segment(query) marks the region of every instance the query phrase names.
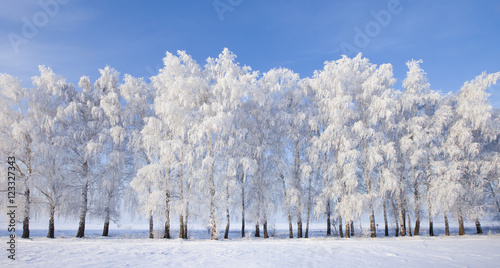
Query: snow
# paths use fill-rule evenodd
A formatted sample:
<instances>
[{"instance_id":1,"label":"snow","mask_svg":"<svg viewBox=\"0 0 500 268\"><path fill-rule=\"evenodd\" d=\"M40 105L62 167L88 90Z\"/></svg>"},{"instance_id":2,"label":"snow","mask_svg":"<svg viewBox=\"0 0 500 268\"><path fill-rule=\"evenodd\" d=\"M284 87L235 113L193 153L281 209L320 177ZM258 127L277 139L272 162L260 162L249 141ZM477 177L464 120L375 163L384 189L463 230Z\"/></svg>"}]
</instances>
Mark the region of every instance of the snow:
<instances>
[{"instance_id":1,"label":"snow","mask_svg":"<svg viewBox=\"0 0 500 268\"><path fill-rule=\"evenodd\" d=\"M280 234L286 235L287 231L280 225L276 232L279 237L267 239L248 237L214 241L208 240L209 235L206 230L201 229L190 231L192 238L187 240L177 239L147 239L147 229L134 229L138 226L121 225L121 229L110 231L115 236L104 238L99 236L100 230L97 225L91 225L85 239L73 238L75 230L58 231L56 240L43 237L44 230L33 230L33 239L17 239L17 260L13 261L7 258L6 253L0 260L0 267L260 267L416 267L494 267L500 262L500 234L496 233L487 235L443 236L431 237L427 236L398 238L394 237L381 237L373 238L359 237L347 239L319 237L304 239L294 239L282 238ZM232 237L238 237L236 229L231 233ZM6 241L5 232L0 241ZM318 234L319 230L314 229L312 234Z\"/></svg>"}]
</instances>

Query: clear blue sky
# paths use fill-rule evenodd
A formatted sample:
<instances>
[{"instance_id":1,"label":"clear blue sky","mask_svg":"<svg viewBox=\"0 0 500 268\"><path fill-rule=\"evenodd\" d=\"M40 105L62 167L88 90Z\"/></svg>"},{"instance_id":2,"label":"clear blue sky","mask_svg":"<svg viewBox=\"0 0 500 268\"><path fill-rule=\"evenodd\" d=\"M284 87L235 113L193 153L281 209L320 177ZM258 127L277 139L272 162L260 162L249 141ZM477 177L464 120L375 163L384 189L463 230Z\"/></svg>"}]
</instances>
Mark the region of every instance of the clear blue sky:
<instances>
[{"instance_id":1,"label":"clear blue sky","mask_svg":"<svg viewBox=\"0 0 500 268\"><path fill-rule=\"evenodd\" d=\"M422 66L428 75L432 88L446 92L458 90L464 83L484 71L491 72L500 71L500 0L474 1L454 0L432 1L420 0L296 1L226 0L128 1L106 0L40 0L44 3L57 1L57 8L44 9L37 1L20 0L12 1L2 0L0 12L0 73L8 73L22 79L25 86L31 86L30 77L38 74L37 66L41 64L48 66L71 82L76 84L82 75L89 75L93 82L98 76L98 69L109 65L124 74L148 78L160 68L166 51L186 50L202 66L207 57L216 57L225 46L236 54L240 63L264 72L274 67L287 67L305 77L322 68L324 61L338 60L344 52L340 44L347 44L377 64L392 63L399 88L407 70L404 62L413 59L423 59ZM500 107L500 85L491 89L493 106ZM382 16L379 22L372 14L390 14L390 18ZM222 9L227 5L230 9L217 11L214 2Z\"/></svg>"}]
</instances>

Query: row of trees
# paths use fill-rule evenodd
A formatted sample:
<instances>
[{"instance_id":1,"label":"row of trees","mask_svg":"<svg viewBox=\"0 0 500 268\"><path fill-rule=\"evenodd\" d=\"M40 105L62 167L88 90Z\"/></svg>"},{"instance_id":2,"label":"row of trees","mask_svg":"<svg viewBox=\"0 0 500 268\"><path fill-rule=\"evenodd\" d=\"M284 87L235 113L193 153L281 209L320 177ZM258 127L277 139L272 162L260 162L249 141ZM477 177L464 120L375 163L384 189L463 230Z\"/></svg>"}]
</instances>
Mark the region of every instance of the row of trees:
<instances>
[{"instance_id":1,"label":"row of trees","mask_svg":"<svg viewBox=\"0 0 500 268\"><path fill-rule=\"evenodd\" d=\"M182 50L176 55L167 52L162 70L148 82L125 74L122 81L118 72L108 66L100 71L101 76L93 85L86 75L81 78L77 88L45 66L40 67L40 76L33 78L33 88L24 88L20 81L6 74L0 74L0 134L3 156L16 156L17 202L22 205L23 237L29 237L29 217L35 213L49 213L49 237L54 237L54 215L79 215L78 237L85 236L85 223L88 215L104 220L103 237L108 235L110 221L119 221L120 211L137 209L149 219L151 238L155 216L165 220L164 237L171 238L171 222L178 218L180 238L188 238L188 219L206 223L213 239L217 239L220 225L225 223L224 238L227 238L232 217L241 218L241 235L245 236L246 222L254 224L256 236L268 237L268 221L277 215L284 215L288 220L290 238L294 237L293 222L296 222L296 237L307 237L312 219L325 219L328 236L338 232L341 237L349 237L354 231L354 222L366 216L370 222L370 236L376 237L375 215L383 215L386 236L391 218L396 228L395 235L419 235L421 219L428 218L429 235L433 235L433 218L443 216L446 232L449 236L448 216L458 219L459 234L464 234L464 219L472 220L481 234L480 218L500 213L498 194L500 190L499 151L500 116L490 106L486 90L500 78L500 73L483 74L468 82L455 94L442 94L431 89L419 61L408 61L408 72L402 90L395 90L391 64L375 65L361 55L329 62L311 77L302 79L291 70L280 68L261 74L237 63L233 53L226 49L217 58L209 58L203 68Z\"/></svg>"}]
</instances>

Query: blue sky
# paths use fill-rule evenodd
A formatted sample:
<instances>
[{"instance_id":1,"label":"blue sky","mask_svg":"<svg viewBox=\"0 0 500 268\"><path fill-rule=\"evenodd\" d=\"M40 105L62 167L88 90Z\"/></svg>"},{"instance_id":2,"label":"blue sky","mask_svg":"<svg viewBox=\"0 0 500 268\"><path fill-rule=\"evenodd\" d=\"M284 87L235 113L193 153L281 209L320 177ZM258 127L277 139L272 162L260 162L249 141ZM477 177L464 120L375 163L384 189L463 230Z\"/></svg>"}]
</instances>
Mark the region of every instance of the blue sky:
<instances>
[{"instance_id":1,"label":"blue sky","mask_svg":"<svg viewBox=\"0 0 500 268\"><path fill-rule=\"evenodd\" d=\"M31 86L30 77L38 74L37 66L42 64L48 66L71 82L76 84L82 75L90 76L92 81L98 78L98 69L109 65L124 74L148 78L160 68L166 51L186 50L202 66L207 57L217 57L225 46L236 54L240 63L263 72L275 67L290 68L304 77L311 76L315 70L322 69L324 62L339 59L343 53L342 44L347 44L377 64L392 63L399 88L407 70L405 62L412 59L422 59L432 88L446 92L458 90L464 83L485 71L490 73L500 71L500 1L488 0L483 1L445 0L441 1L411 0L295 1L227 0L127 1L105 0L50 0L32 1L24 0L4 1L0 13L0 73L8 73L22 79L25 86ZM492 105L500 108L500 85L490 89ZM38 3L58 3L47 10ZM373 14L390 14L390 18L382 16L378 20ZM32 24L36 32L29 31L27 24ZM213 3L224 9L218 12Z\"/></svg>"}]
</instances>

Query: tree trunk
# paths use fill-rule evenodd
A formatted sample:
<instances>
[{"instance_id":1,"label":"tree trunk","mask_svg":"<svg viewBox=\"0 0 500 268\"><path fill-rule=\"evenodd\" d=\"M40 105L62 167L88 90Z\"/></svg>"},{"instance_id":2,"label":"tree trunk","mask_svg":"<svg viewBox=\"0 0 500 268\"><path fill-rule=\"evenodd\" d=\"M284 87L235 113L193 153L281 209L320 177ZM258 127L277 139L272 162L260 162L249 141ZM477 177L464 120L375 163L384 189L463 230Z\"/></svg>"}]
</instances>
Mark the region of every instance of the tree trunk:
<instances>
[{"instance_id":1,"label":"tree trunk","mask_svg":"<svg viewBox=\"0 0 500 268\"><path fill-rule=\"evenodd\" d=\"M30 205L31 201L30 196L30 189L28 188L26 188L25 193L25 205L24 210L23 229L22 238L29 238L30 236L29 224L30 216Z\"/></svg>"},{"instance_id":2,"label":"tree trunk","mask_svg":"<svg viewBox=\"0 0 500 268\"><path fill-rule=\"evenodd\" d=\"M350 237L354 237L355 235L354 223L352 219L350 222Z\"/></svg>"},{"instance_id":3,"label":"tree trunk","mask_svg":"<svg viewBox=\"0 0 500 268\"><path fill-rule=\"evenodd\" d=\"M294 166L295 186L298 192L299 192L299 196L297 198L297 238L301 238L303 237L302 216L302 206L301 197L302 193L300 177L300 154L299 147L299 143L298 139L295 143L295 157Z\"/></svg>"},{"instance_id":4,"label":"tree trunk","mask_svg":"<svg viewBox=\"0 0 500 268\"><path fill-rule=\"evenodd\" d=\"M343 227L342 227L343 225L342 218L343 217L339 216L339 234L341 238L344 238Z\"/></svg>"},{"instance_id":5,"label":"tree trunk","mask_svg":"<svg viewBox=\"0 0 500 268\"><path fill-rule=\"evenodd\" d=\"M302 238L303 236L302 231L303 231L301 215L299 213L297 216L297 238Z\"/></svg>"},{"instance_id":6,"label":"tree trunk","mask_svg":"<svg viewBox=\"0 0 500 268\"><path fill-rule=\"evenodd\" d=\"M149 238L154 238L154 228L153 213L151 210L149 213Z\"/></svg>"},{"instance_id":7,"label":"tree trunk","mask_svg":"<svg viewBox=\"0 0 500 268\"><path fill-rule=\"evenodd\" d=\"M307 212L306 227L305 238L308 238L309 227L310 215L312 199L311 191L312 185L312 176L310 173L309 177L308 194L308 201Z\"/></svg>"},{"instance_id":8,"label":"tree trunk","mask_svg":"<svg viewBox=\"0 0 500 268\"><path fill-rule=\"evenodd\" d=\"M399 193L397 198L399 219L400 230L400 234L401 236L405 236L406 234L405 218L403 201L401 195L401 193Z\"/></svg>"},{"instance_id":9,"label":"tree trunk","mask_svg":"<svg viewBox=\"0 0 500 268\"><path fill-rule=\"evenodd\" d=\"M446 236L450 236L449 225L448 219L446 211L444 211L443 214L444 214L445 228L445 234Z\"/></svg>"},{"instance_id":10,"label":"tree trunk","mask_svg":"<svg viewBox=\"0 0 500 268\"><path fill-rule=\"evenodd\" d=\"M418 183L416 178L414 184L415 191L414 189L415 208L415 225L414 234L415 236L419 236L420 222L420 216L419 212L420 212L419 204L419 200Z\"/></svg>"},{"instance_id":11,"label":"tree trunk","mask_svg":"<svg viewBox=\"0 0 500 268\"><path fill-rule=\"evenodd\" d=\"M385 236L389 236L388 223L386 208L386 201L383 201L383 205L384 221L384 227L385 225L384 234Z\"/></svg>"},{"instance_id":12,"label":"tree trunk","mask_svg":"<svg viewBox=\"0 0 500 268\"><path fill-rule=\"evenodd\" d=\"M227 209L226 212L227 221L225 230L224 239L228 239L228 235L230 226L230 220L229 209Z\"/></svg>"},{"instance_id":13,"label":"tree trunk","mask_svg":"<svg viewBox=\"0 0 500 268\"><path fill-rule=\"evenodd\" d=\"M50 203L50 206L49 211L50 209L49 216L49 226L48 233L47 237L50 238L54 238L55 232L55 226L54 222L55 222L54 218L55 212L55 205L52 203Z\"/></svg>"},{"instance_id":14,"label":"tree trunk","mask_svg":"<svg viewBox=\"0 0 500 268\"><path fill-rule=\"evenodd\" d=\"M460 210L459 212L458 218L459 228L459 235L463 235L465 234L464 223L463 218Z\"/></svg>"},{"instance_id":15,"label":"tree trunk","mask_svg":"<svg viewBox=\"0 0 500 268\"><path fill-rule=\"evenodd\" d=\"M179 238L184 238L184 218L181 211L179 214L179 222L180 226L179 231Z\"/></svg>"},{"instance_id":16,"label":"tree trunk","mask_svg":"<svg viewBox=\"0 0 500 268\"><path fill-rule=\"evenodd\" d=\"M179 186L178 184L179 190L179 202L182 204L184 201L183 190L184 186L183 181L183 167L181 166L179 177ZM184 238L184 217L183 212L181 207L179 214L179 238Z\"/></svg>"},{"instance_id":17,"label":"tree trunk","mask_svg":"<svg viewBox=\"0 0 500 268\"><path fill-rule=\"evenodd\" d=\"M345 238L350 238L350 225L348 220L346 220L345 223L346 227L345 234Z\"/></svg>"},{"instance_id":18,"label":"tree trunk","mask_svg":"<svg viewBox=\"0 0 500 268\"><path fill-rule=\"evenodd\" d=\"M477 234L483 234L482 228L480 222L478 218L475 219L475 224L477 232Z\"/></svg>"},{"instance_id":19,"label":"tree trunk","mask_svg":"<svg viewBox=\"0 0 500 268\"><path fill-rule=\"evenodd\" d=\"M399 209L397 208L395 203L394 200L393 201L391 197L391 201L393 208L395 224L395 236L398 237L399 235L399 228L398 217L398 213Z\"/></svg>"},{"instance_id":20,"label":"tree trunk","mask_svg":"<svg viewBox=\"0 0 500 268\"><path fill-rule=\"evenodd\" d=\"M268 220L264 219L263 226L264 238L269 238L267 225L267 221Z\"/></svg>"},{"instance_id":21,"label":"tree trunk","mask_svg":"<svg viewBox=\"0 0 500 268\"><path fill-rule=\"evenodd\" d=\"M363 177L366 181L366 185L367 191L368 196L371 196L371 177L368 166L368 156L365 152L365 156L363 170ZM369 200L370 217L369 215L370 223L370 237L374 238L375 236L376 238L376 226L374 212L373 205L373 201L371 197ZM364 139L363 137L364 144L364 148L367 149L368 148L366 136Z\"/></svg>"},{"instance_id":22,"label":"tree trunk","mask_svg":"<svg viewBox=\"0 0 500 268\"><path fill-rule=\"evenodd\" d=\"M376 237L376 227L375 222L374 211L372 208L370 215L370 229L371 235L369 235L373 238Z\"/></svg>"},{"instance_id":23,"label":"tree trunk","mask_svg":"<svg viewBox=\"0 0 500 268\"><path fill-rule=\"evenodd\" d=\"M89 183L87 179L85 179L85 180L82 191L82 203L81 207L80 216L79 226L76 237L78 238L82 238L84 237L86 216L88 207L87 208L88 196L88 191Z\"/></svg>"},{"instance_id":24,"label":"tree trunk","mask_svg":"<svg viewBox=\"0 0 500 268\"><path fill-rule=\"evenodd\" d=\"M103 232L102 236L108 236L109 232L110 215L110 211L112 195L108 192L107 197L107 201L106 206L104 210L105 214L105 219L104 223Z\"/></svg>"},{"instance_id":25,"label":"tree trunk","mask_svg":"<svg viewBox=\"0 0 500 268\"><path fill-rule=\"evenodd\" d=\"M165 219L165 225L164 234L164 238L169 239L171 238L170 231L170 191L168 190L166 190L166 200Z\"/></svg>"},{"instance_id":26,"label":"tree trunk","mask_svg":"<svg viewBox=\"0 0 500 268\"><path fill-rule=\"evenodd\" d=\"M183 239L188 239L188 224L189 208L189 201L186 202L185 213L185 221L183 225L184 230L183 231Z\"/></svg>"},{"instance_id":27,"label":"tree trunk","mask_svg":"<svg viewBox=\"0 0 500 268\"><path fill-rule=\"evenodd\" d=\"M255 237L260 237L260 233L259 224L257 221L255 228Z\"/></svg>"},{"instance_id":28,"label":"tree trunk","mask_svg":"<svg viewBox=\"0 0 500 268\"><path fill-rule=\"evenodd\" d=\"M430 196L428 199L428 211L429 227L429 236L434 236L433 225L433 220L431 210L432 212L432 207L430 199Z\"/></svg>"},{"instance_id":29,"label":"tree trunk","mask_svg":"<svg viewBox=\"0 0 500 268\"><path fill-rule=\"evenodd\" d=\"M30 236L29 224L30 216L31 199L29 183L31 179L32 169L31 159L32 153L31 147L32 141L31 136L25 133L26 144L25 149L26 163L27 171L27 175L25 183L26 188L25 191L25 205L24 210L23 229L22 238L29 238Z\"/></svg>"},{"instance_id":30,"label":"tree trunk","mask_svg":"<svg viewBox=\"0 0 500 268\"><path fill-rule=\"evenodd\" d=\"M228 235L230 226L230 219L229 202L229 195L230 197L229 188L229 183L227 183L226 186L226 215L227 221L225 230L224 239L228 239Z\"/></svg>"},{"instance_id":31,"label":"tree trunk","mask_svg":"<svg viewBox=\"0 0 500 268\"><path fill-rule=\"evenodd\" d=\"M209 183L210 191L210 218L211 236L211 240L218 240L217 233L216 221L215 216L215 188L214 175L215 161L213 161L210 173ZM211 155L213 158L213 153Z\"/></svg>"},{"instance_id":32,"label":"tree trunk","mask_svg":"<svg viewBox=\"0 0 500 268\"><path fill-rule=\"evenodd\" d=\"M282 180L283 189L284 193L284 199L286 211L288 219L289 229L289 238L293 238L293 232L292 219L289 206L287 201L286 186L284 176L283 174L280 174L280 176Z\"/></svg>"},{"instance_id":33,"label":"tree trunk","mask_svg":"<svg viewBox=\"0 0 500 268\"><path fill-rule=\"evenodd\" d=\"M330 204L330 200L331 199L327 198L327 205L326 209L327 221L327 236L331 236L331 213Z\"/></svg>"},{"instance_id":34,"label":"tree trunk","mask_svg":"<svg viewBox=\"0 0 500 268\"><path fill-rule=\"evenodd\" d=\"M408 219L408 230L409 236L412 236L411 226L411 222L409 210L406 210Z\"/></svg>"},{"instance_id":35,"label":"tree trunk","mask_svg":"<svg viewBox=\"0 0 500 268\"><path fill-rule=\"evenodd\" d=\"M244 183L245 175L245 171L242 172L241 183L241 188L242 186L241 192L241 196L242 204L241 202L242 210L242 216L241 233L241 237L245 237L245 190Z\"/></svg>"},{"instance_id":36,"label":"tree trunk","mask_svg":"<svg viewBox=\"0 0 500 268\"><path fill-rule=\"evenodd\" d=\"M403 216L403 226L406 232L407 227L406 222L406 220L407 210L404 208L403 209L403 214L402 212ZM406 202L405 205L406 207ZM410 231L409 229L408 232Z\"/></svg>"},{"instance_id":37,"label":"tree trunk","mask_svg":"<svg viewBox=\"0 0 500 268\"><path fill-rule=\"evenodd\" d=\"M109 207L105 208L105 219L104 223L103 232L102 236L108 236L109 231L110 211Z\"/></svg>"}]
</instances>

